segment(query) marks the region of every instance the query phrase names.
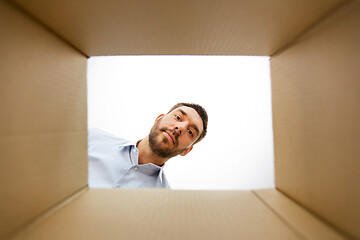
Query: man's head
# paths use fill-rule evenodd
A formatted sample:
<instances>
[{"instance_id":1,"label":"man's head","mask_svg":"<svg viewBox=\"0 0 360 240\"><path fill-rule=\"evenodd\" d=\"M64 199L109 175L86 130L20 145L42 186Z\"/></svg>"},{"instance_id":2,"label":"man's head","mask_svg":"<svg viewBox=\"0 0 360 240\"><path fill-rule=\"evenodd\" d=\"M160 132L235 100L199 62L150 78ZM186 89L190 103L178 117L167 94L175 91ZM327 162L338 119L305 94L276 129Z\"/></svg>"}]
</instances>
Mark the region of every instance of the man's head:
<instances>
[{"instance_id":1,"label":"man's head","mask_svg":"<svg viewBox=\"0 0 360 240\"><path fill-rule=\"evenodd\" d=\"M159 115L154 124L149 135L149 145L153 152L160 157L165 158L170 158L179 154L184 156L192 150L194 144L202 140L205 136L207 132L207 127L208 117L204 108L197 104L179 103L172 107L168 113Z\"/></svg>"}]
</instances>

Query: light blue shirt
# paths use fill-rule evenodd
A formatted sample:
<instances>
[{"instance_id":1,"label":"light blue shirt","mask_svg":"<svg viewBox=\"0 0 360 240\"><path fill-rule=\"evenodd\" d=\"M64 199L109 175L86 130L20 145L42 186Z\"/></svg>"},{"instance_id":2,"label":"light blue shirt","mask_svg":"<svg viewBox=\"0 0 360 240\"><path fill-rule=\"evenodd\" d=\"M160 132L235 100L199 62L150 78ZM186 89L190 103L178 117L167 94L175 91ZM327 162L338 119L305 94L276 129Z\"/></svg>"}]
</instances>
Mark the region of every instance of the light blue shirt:
<instances>
[{"instance_id":1,"label":"light blue shirt","mask_svg":"<svg viewBox=\"0 0 360 240\"><path fill-rule=\"evenodd\" d=\"M88 183L90 188L170 188L164 173L163 168L151 163L139 165L138 162L139 150L136 146L136 142L128 141L117 137L98 129L88 129L88 142L89 168Z\"/></svg>"}]
</instances>

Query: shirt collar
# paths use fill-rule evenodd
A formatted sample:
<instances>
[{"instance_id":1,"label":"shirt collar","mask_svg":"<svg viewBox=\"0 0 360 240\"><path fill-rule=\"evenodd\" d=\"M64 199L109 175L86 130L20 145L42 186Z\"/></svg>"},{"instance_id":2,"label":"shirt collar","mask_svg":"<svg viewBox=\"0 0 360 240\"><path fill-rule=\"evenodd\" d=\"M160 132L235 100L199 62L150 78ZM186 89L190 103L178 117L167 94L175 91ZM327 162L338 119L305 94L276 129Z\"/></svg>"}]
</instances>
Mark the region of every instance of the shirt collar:
<instances>
[{"instance_id":1,"label":"shirt collar","mask_svg":"<svg viewBox=\"0 0 360 240\"><path fill-rule=\"evenodd\" d=\"M140 140L135 140L133 141L129 141L122 143L117 146L120 148L130 146L135 146L135 148L137 144Z\"/></svg>"},{"instance_id":2,"label":"shirt collar","mask_svg":"<svg viewBox=\"0 0 360 240\"><path fill-rule=\"evenodd\" d=\"M160 170L161 171L162 171L165 165L164 163L161 167L152 163L147 163L149 164L138 165L141 166L146 166L147 170L144 171L148 173L149 176L149 173L160 172L160 176L161 174ZM119 148L129 147L133 146L135 148L137 145L142 139L138 140L128 141L124 143L118 145Z\"/></svg>"},{"instance_id":3,"label":"shirt collar","mask_svg":"<svg viewBox=\"0 0 360 240\"><path fill-rule=\"evenodd\" d=\"M163 171L162 167L160 167L154 164L150 163L147 164L139 165L139 171L147 175L159 175L161 179L162 171Z\"/></svg>"}]
</instances>

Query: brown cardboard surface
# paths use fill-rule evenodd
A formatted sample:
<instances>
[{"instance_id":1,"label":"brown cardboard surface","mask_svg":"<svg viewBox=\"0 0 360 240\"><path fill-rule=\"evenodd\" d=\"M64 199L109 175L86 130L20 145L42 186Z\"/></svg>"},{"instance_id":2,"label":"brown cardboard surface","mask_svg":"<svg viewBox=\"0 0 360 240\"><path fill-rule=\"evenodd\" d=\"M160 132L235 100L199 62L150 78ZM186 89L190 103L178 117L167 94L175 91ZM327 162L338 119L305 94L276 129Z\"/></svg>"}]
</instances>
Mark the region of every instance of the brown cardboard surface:
<instances>
[{"instance_id":1,"label":"brown cardboard surface","mask_svg":"<svg viewBox=\"0 0 360 240\"><path fill-rule=\"evenodd\" d=\"M59 239L152 239L263 239L301 239L293 232L250 191L188 191L152 190L90 189L84 194L44 221L20 233L15 239L50 239L54 240Z\"/></svg>"},{"instance_id":2,"label":"brown cardboard surface","mask_svg":"<svg viewBox=\"0 0 360 240\"><path fill-rule=\"evenodd\" d=\"M131 0L111 0L107 1L87 0L13 0L16 2L82 51L89 56L102 55L170 55L174 54L187 55L270 55L328 13L334 8L343 2L343 0L271 0L240 0L199 0L195 1L191 0Z\"/></svg>"},{"instance_id":3,"label":"brown cardboard surface","mask_svg":"<svg viewBox=\"0 0 360 240\"><path fill-rule=\"evenodd\" d=\"M80 189L87 185L87 150L86 141L87 137L86 108L86 57L80 54L4 1L0 1L0 50L1 54L0 67L0 150L1 154L0 169L0 236L15 229Z\"/></svg>"},{"instance_id":4,"label":"brown cardboard surface","mask_svg":"<svg viewBox=\"0 0 360 240\"><path fill-rule=\"evenodd\" d=\"M322 239L326 240L337 239L347 239L347 238L332 228L297 204L284 195L276 189L264 189L262 190L254 190L253 192L280 217L289 224L289 226L301 235L305 239Z\"/></svg>"},{"instance_id":5,"label":"brown cardboard surface","mask_svg":"<svg viewBox=\"0 0 360 240\"><path fill-rule=\"evenodd\" d=\"M287 49L271 57L272 92L275 156L276 186L283 192L346 233L355 238L360 238L360 142L360 67L360 1L353 1L341 9Z\"/></svg>"},{"instance_id":6,"label":"brown cardboard surface","mask_svg":"<svg viewBox=\"0 0 360 240\"><path fill-rule=\"evenodd\" d=\"M278 188L349 236L360 238L359 181L359 124L360 110L357 105L360 101L359 46L359 2L354 1L295 42L292 46L273 55L271 60L276 170L276 183ZM0 6L1 51L0 72L0 153L0 237L22 226L87 185L86 118L86 57L2 0ZM232 54L268 55L285 45L314 22L342 2L341 0L293 1L278 0L270 1L144 1L74 1L16 0L16 2L69 42L88 55L143 54ZM22 229L16 239L112 239L116 238L135 239L300 239L310 235L334 237L321 230L324 226L315 221L320 228L318 233L306 223L308 216L282 197L259 194L260 198L247 191L190 191L91 189L63 208Z\"/></svg>"}]
</instances>

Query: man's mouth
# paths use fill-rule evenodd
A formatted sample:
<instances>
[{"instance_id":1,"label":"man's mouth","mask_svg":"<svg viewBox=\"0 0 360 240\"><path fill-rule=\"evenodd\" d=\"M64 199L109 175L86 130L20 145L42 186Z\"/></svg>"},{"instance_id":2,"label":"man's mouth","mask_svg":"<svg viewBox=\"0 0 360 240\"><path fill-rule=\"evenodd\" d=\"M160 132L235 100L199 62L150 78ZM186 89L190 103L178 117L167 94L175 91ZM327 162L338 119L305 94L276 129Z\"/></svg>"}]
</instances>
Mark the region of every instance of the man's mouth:
<instances>
[{"instance_id":1,"label":"man's mouth","mask_svg":"<svg viewBox=\"0 0 360 240\"><path fill-rule=\"evenodd\" d=\"M174 144L175 146L175 138L173 134L167 131L163 131L165 136L166 136L169 141L170 142Z\"/></svg>"}]
</instances>

